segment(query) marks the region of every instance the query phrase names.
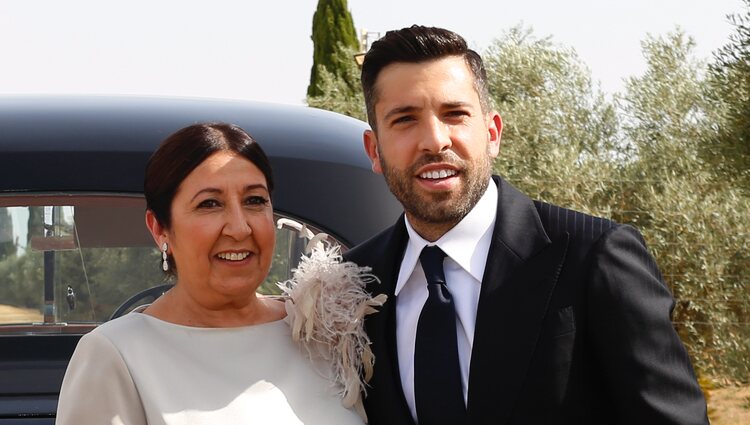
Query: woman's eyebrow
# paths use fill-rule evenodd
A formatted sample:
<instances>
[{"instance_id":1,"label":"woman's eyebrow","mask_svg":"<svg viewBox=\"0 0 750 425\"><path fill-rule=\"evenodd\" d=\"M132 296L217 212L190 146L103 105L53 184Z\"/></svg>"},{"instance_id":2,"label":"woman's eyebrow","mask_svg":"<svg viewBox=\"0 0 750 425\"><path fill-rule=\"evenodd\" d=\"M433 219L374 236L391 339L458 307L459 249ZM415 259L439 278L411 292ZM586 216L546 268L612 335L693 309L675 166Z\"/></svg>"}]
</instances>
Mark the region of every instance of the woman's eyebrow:
<instances>
[{"instance_id":1,"label":"woman's eyebrow","mask_svg":"<svg viewBox=\"0 0 750 425\"><path fill-rule=\"evenodd\" d=\"M267 193L269 192L268 189L265 184L257 183L259 184L253 184L245 186L244 191L247 192L258 189L261 189Z\"/></svg>"},{"instance_id":2,"label":"woman's eyebrow","mask_svg":"<svg viewBox=\"0 0 750 425\"><path fill-rule=\"evenodd\" d=\"M198 196L204 193L209 193L218 194L222 193L222 190L218 188L214 188L208 187L210 188L205 188L198 191L191 199L191 201L195 200Z\"/></svg>"},{"instance_id":3,"label":"woman's eyebrow","mask_svg":"<svg viewBox=\"0 0 750 425\"><path fill-rule=\"evenodd\" d=\"M220 188L207 187L209 188L204 188L200 190L191 198L191 202L196 199L200 195L205 193L218 194L224 193ZM267 186L261 183L251 184L244 187L244 191L246 192L258 189L261 189L268 192Z\"/></svg>"}]
</instances>

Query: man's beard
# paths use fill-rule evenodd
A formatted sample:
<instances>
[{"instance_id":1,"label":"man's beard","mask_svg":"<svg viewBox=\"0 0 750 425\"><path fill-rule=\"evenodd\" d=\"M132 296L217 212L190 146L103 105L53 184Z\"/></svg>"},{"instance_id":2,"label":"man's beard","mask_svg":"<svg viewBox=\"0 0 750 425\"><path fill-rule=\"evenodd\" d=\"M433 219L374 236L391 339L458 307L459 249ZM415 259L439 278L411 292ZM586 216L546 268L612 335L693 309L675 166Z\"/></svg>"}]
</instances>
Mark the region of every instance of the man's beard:
<instances>
[{"instance_id":1,"label":"man's beard","mask_svg":"<svg viewBox=\"0 0 750 425\"><path fill-rule=\"evenodd\" d=\"M473 162L467 162L459 159L455 153L450 151L442 154L425 154L420 159L405 170L398 170L389 166L382 154L379 155L380 163L386 183L393 194L400 202L408 215L427 224L456 224L471 211L485 192L491 173L491 158L489 154ZM430 163L441 163L454 165L460 170L457 176L462 182L457 192L440 192L427 194L418 188L415 176L418 169Z\"/></svg>"}]
</instances>

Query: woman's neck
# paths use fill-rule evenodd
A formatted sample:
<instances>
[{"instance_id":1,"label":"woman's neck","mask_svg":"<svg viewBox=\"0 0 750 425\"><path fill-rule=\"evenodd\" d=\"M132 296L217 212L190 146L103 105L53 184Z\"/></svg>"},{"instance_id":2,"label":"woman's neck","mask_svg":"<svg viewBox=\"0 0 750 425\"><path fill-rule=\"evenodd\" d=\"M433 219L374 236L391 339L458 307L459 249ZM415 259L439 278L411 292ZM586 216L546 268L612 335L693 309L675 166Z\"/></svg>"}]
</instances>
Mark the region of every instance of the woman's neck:
<instances>
[{"instance_id":1,"label":"woman's neck","mask_svg":"<svg viewBox=\"0 0 750 425\"><path fill-rule=\"evenodd\" d=\"M185 291L178 284L163 295L147 308L144 313L165 321L186 326L201 327L234 327L254 325L280 320L286 316L284 303L276 298L260 295L254 293L245 299L207 303L192 297Z\"/></svg>"}]
</instances>

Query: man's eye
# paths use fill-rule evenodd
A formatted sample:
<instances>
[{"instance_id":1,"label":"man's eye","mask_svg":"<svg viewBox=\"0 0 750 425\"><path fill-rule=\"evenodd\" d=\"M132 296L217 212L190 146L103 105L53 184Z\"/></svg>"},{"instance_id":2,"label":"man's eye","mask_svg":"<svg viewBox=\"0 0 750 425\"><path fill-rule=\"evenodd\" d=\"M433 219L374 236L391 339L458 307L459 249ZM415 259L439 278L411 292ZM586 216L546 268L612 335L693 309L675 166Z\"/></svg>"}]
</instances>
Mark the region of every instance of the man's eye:
<instances>
[{"instance_id":1,"label":"man's eye","mask_svg":"<svg viewBox=\"0 0 750 425\"><path fill-rule=\"evenodd\" d=\"M246 199L245 203L248 205L255 206L264 206L268 204L269 200L266 198L262 196L251 196L247 198Z\"/></svg>"},{"instance_id":2,"label":"man's eye","mask_svg":"<svg viewBox=\"0 0 750 425\"><path fill-rule=\"evenodd\" d=\"M401 116L403 117L399 117L393 120L393 124L397 124L409 122L414 120L413 117L409 116Z\"/></svg>"},{"instance_id":3,"label":"man's eye","mask_svg":"<svg viewBox=\"0 0 750 425\"><path fill-rule=\"evenodd\" d=\"M461 110L456 110L452 111L449 111L446 115L450 117L461 117L469 115L468 112Z\"/></svg>"},{"instance_id":4,"label":"man's eye","mask_svg":"<svg viewBox=\"0 0 750 425\"><path fill-rule=\"evenodd\" d=\"M202 209L215 208L221 205L219 203L217 200L211 199L207 199L200 202L197 207Z\"/></svg>"}]
</instances>

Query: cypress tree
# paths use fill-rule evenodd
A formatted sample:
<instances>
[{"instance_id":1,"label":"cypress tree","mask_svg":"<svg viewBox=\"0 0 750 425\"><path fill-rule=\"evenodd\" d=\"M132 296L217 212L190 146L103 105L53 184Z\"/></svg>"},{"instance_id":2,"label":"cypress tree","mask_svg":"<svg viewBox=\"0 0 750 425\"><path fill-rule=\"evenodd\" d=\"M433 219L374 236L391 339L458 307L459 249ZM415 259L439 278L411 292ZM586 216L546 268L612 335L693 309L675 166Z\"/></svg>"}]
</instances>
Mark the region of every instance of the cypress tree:
<instances>
[{"instance_id":1,"label":"cypress tree","mask_svg":"<svg viewBox=\"0 0 750 425\"><path fill-rule=\"evenodd\" d=\"M342 62L341 55L337 54L341 49L351 49L356 51L360 48L352 17L349 12L346 0L319 0L316 11L313 16L312 39L314 44L313 63L311 71L310 83L307 90L308 97L319 96L323 94L321 88L321 67L337 78L345 79L348 86L353 89L357 85L357 81L348 81L346 70L350 65Z\"/></svg>"}]
</instances>

